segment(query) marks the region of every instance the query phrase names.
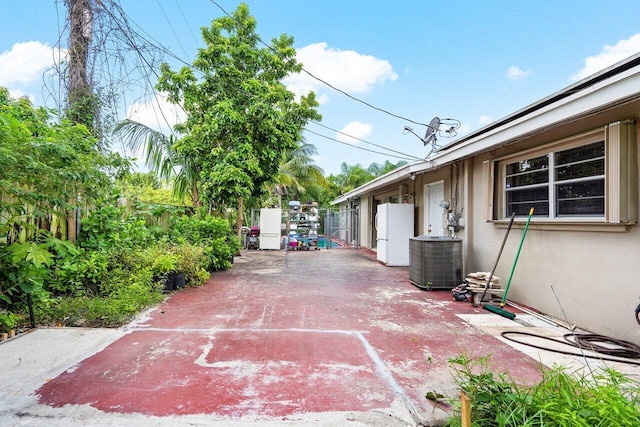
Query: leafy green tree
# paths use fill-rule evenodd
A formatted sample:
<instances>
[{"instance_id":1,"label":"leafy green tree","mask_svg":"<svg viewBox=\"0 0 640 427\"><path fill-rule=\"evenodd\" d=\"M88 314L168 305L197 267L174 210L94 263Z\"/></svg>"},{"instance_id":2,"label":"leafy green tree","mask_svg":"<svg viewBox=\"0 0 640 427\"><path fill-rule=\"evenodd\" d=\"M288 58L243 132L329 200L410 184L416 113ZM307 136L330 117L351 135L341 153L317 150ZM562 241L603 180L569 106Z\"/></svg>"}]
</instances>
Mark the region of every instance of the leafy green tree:
<instances>
[{"instance_id":1,"label":"leafy green tree","mask_svg":"<svg viewBox=\"0 0 640 427\"><path fill-rule=\"evenodd\" d=\"M250 15L248 6L242 3L231 16L215 19L209 28L201 28L205 47L200 49L192 66L174 72L168 64L163 64L157 88L167 93L169 101L181 105L187 114L186 121L176 126L176 130L185 136L175 144L175 151L193 159L198 166L202 198L210 205L220 208L238 205L237 232L241 229L243 202L246 198L260 198L265 185L277 175L283 153L296 147L304 126L310 119L319 120L320 116L316 110L318 104L313 93L296 100L294 94L287 90L282 81L289 74L301 72L302 66L296 60L292 37L283 35L271 41L271 47L263 47L256 31L256 19Z\"/></svg>"},{"instance_id":2,"label":"leafy green tree","mask_svg":"<svg viewBox=\"0 0 640 427\"><path fill-rule=\"evenodd\" d=\"M66 234L66 215L78 206L90 205L107 192L111 185L111 175L117 174L117 168L129 166L117 155L101 153L96 147L96 140L84 125L73 124L64 119L57 121L50 111L43 108L34 108L27 98L12 100L5 88L0 88L0 169L2 173L0 180L0 236L10 243L17 240L24 241L35 235L35 229L46 229L64 238Z\"/></svg>"},{"instance_id":3,"label":"leafy green tree","mask_svg":"<svg viewBox=\"0 0 640 427\"><path fill-rule=\"evenodd\" d=\"M370 164L370 165L366 170L375 177L381 176L398 168L398 167L406 165L408 163L405 161L400 161L395 164L387 160L382 164L380 164L375 162Z\"/></svg>"},{"instance_id":4,"label":"leafy green tree","mask_svg":"<svg viewBox=\"0 0 640 427\"><path fill-rule=\"evenodd\" d=\"M351 166L344 162L341 165L341 173L336 175L331 175L327 178L328 188L325 199L324 199L327 204L332 200L347 192L348 192L364 184L397 168L405 165L407 161L400 161L394 164L388 160L381 164L375 162L369 165L366 169L359 164Z\"/></svg>"},{"instance_id":5,"label":"leafy green tree","mask_svg":"<svg viewBox=\"0 0 640 427\"><path fill-rule=\"evenodd\" d=\"M172 189L164 182L160 182L154 172L143 173L139 172L134 172L126 175L117 180L116 184L120 194L129 201L133 203L172 205L182 204L181 202L189 203L190 201L175 198Z\"/></svg>"},{"instance_id":6,"label":"leafy green tree","mask_svg":"<svg viewBox=\"0 0 640 427\"><path fill-rule=\"evenodd\" d=\"M343 180L341 183L343 188L342 188L344 192L352 190L370 181L376 177L369 172L359 164L351 166L349 166L344 161L341 165L341 173Z\"/></svg>"}]
</instances>

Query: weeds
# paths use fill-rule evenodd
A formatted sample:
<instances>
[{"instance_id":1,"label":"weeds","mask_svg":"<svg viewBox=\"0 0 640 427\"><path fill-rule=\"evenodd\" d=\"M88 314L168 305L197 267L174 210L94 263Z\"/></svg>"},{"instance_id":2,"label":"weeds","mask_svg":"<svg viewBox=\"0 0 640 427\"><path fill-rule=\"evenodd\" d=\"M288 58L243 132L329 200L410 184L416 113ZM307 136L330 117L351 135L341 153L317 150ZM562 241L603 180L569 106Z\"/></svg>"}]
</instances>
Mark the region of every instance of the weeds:
<instances>
[{"instance_id":1,"label":"weeds","mask_svg":"<svg viewBox=\"0 0 640 427\"><path fill-rule=\"evenodd\" d=\"M489 356L473 359L463 355L449 361L456 382L461 389L465 390L471 401L472 425L480 427L501 426L507 427L538 426L552 427L559 426L640 426L640 382L612 369L604 369L593 376L576 371L570 371L563 367L542 368L542 380L534 386L521 386L506 374L492 372L488 367ZM448 422L447 426L461 426L459 411L460 405L457 399L452 399L452 405L455 409L455 414Z\"/></svg>"}]
</instances>

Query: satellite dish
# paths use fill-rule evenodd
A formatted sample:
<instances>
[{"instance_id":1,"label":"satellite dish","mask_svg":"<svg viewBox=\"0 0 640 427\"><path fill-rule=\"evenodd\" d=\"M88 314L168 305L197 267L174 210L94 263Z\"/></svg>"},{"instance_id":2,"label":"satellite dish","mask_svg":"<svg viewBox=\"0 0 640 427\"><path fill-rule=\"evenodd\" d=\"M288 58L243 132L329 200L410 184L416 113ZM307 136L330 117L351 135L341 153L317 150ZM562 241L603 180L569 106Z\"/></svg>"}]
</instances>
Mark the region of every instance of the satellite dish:
<instances>
[{"instance_id":1,"label":"satellite dish","mask_svg":"<svg viewBox=\"0 0 640 427\"><path fill-rule=\"evenodd\" d=\"M429 124L424 138L423 139L424 144L425 146L432 142L436 141L436 134L439 129L440 124L441 122L439 118L440 117L434 117Z\"/></svg>"}]
</instances>

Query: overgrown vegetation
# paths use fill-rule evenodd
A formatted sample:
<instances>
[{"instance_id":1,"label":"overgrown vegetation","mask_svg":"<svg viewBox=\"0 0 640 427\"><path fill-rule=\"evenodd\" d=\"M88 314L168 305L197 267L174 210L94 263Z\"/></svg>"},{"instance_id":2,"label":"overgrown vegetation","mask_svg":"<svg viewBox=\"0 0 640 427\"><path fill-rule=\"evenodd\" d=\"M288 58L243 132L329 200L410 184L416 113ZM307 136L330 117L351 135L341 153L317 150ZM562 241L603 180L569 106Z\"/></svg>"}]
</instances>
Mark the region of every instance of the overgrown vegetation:
<instances>
[{"instance_id":1,"label":"overgrown vegetation","mask_svg":"<svg viewBox=\"0 0 640 427\"><path fill-rule=\"evenodd\" d=\"M488 357L473 359L463 355L450 361L457 384L470 397L471 405L472 425L480 427L501 426L521 427L526 426L544 426L548 427L561 426L640 426L640 382L612 369L604 369L593 375L579 371L569 371L566 367L542 368L542 379L538 384L531 386L518 385L512 378L505 374L492 372L488 367ZM446 425L454 427L461 425L459 399L451 399L456 412Z\"/></svg>"},{"instance_id":2,"label":"overgrown vegetation","mask_svg":"<svg viewBox=\"0 0 640 427\"><path fill-rule=\"evenodd\" d=\"M0 182L0 333L30 324L27 307L32 301L36 323L84 326L115 326L127 321L137 312L161 300L164 280L171 273L184 273L187 287L200 285L208 278L210 271L228 268L239 245L228 220L200 214L195 215L184 207L168 204L139 203L143 195L156 194L160 188L150 177L127 173L128 162L116 155L102 151L96 139L85 126L58 119L48 110L33 107L27 99L11 100L6 89L0 87L0 166L3 172ZM78 216L83 216L76 244L68 238L75 233ZM122 194L130 198L126 209L118 207L118 199ZM159 201L173 202L160 194Z\"/></svg>"},{"instance_id":3,"label":"overgrown vegetation","mask_svg":"<svg viewBox=\"0 0 640 427\"><path fill-rule=\"evenodd\" d=\"M176 271L184 274L187 286L196 286L206 280L210 271L229 268L239 248L239 239L248 208L285 203L289 198L315 200L325 204L340 194L397 166L389 163L371 165L364 175L359 167L342 166L344 174L326 180L312 158L316 149L301 138L307 121L320 119L314 92L298 98L281 83L285 77L303 68L296 60L292 37L284 35L272 40L270 48L263 47L256 30L257 23L244 3L230 16L215 19L202 33L205 47L198 50L194 63L175 72L166 63L154 72L160 77L155 87L186 113L185 121L176 125L168 137L138 123L124 120L110 136L99 107L112 103L91 93L90 81L69 82L68 110L60 113L32 105L28 98L11 99L8 90L0 88L0 302L0 330L5 331L30 323L27 306L33 305L38 323L85 326L114 326L127 321L135 313L161 299L164 280ZM108 136L126 139L132 148L144 148L146 162L152 174L131 173L131 161L109 151ZM73 68L83 73L90 62L72 55ZM78 22L71 11L71 33Z\"/></svg>"},{"instance_id":4,"label":"overgrown vegetation","mask_svg":"<svg viewBox=\"0 0 640 427\"><path fill-rule=\"evenodd\" d=\"M0 247L0 303L3 309L0 313L0 328L11 329L24 324L27 319L25 295L29 295L33 299L37 323L49 325L94 326L107 327L121 325L141 310L163 299L163 284L169 273L184 273L186 286L199 286L208 279L211 271L228 268L239 247L229 222L225 219L202 216L172 216L167 230L148 227L145 220L133 214L123 220L123 209L107 204L96 208L92 215L83 220L77 245L44 235L32 242L16 243Z\"/></svg>"}]
</instances>

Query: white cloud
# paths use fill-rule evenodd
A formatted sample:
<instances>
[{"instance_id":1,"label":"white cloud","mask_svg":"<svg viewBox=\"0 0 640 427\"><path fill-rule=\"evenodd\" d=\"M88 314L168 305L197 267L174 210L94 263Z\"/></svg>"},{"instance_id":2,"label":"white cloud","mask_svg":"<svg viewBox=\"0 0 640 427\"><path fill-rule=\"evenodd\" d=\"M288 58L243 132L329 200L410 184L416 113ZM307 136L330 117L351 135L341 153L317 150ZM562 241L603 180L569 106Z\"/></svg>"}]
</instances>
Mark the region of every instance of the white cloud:
<instances>
[{"instance_id":1,"label":"white cloud","mask_svg":"<svg viewBox=\"0 0 640 427\"><path fill-rule=\"evenodd\" d=\"M612 46L608 45L604 46L599 54L594 56L588 57L584 60L584 67L575 74L570 77L570 81L577 81L587 77L635 54L640 52L640 33L632 36L628 39L621 40L616 44Z\"/></svg>"},{"instance_id":2,"label":"white cloud","mask_svg":"<svg viewBox=\"0 0 640 427\"><path fill-rule=\"evenodd\" d=\"M325 42L308 45L297 50L297 60L303 64L304 68L315 76L348 93L363 93L372 89L376 84L380 84L386 81L395 81L398 77L389 62L369 55L364 55L354 51L330 48ZM296 75L287 77L284 82L288 89L299 96L304 95L311 91L317 92L326 86L306 73L302 72ZM322 98L322 102L328 102L326 95Z\"/></svg>"},{"instance_id":3,"label":"white cloud","mask_svg":"<svg viewBox=\"0 0 640 427\"><path fill-rule=\"evenodd\" d=\"M532 69L526 70L522 70L520 67L516 66L510 66L506 73L507 80L508 79L511 81L521 81L533 73Z\"/></svg>"},{"instance_id":4,"label":"white cloud","mask_svg":"<svg viewBox=\"0 0 640 427\"><path fill-rule=\"evenodd\" d=\"M481 115L478 119L479 124L484 125L491 123L493 120L490 116L486 115Z\"/></svg>"},{"instance_id":5,"label":"white cloud","mask_svg":"<svg viewBox=\"0 0 640 427\"><path fill-rule=\"evenodd\" d=\"M150 101L141 103L137 102L132 103L127 110L126 118L136 121L156 130L168 135L175 124L182 122L186 119L186 114L180 107L168 102L166 94L159 93Z\"/></svg>"},{"instance_id":6,"label":"white cloud","mask_svg":"<svg viewBox=\"0 0 640 427\"><path fill-rule=\"evenodd\" d=\"M363 139L371 135L373 129L373 125L367 123L363 123L358 121L354 121L347 124L341 131L343 133L337 133L336 139L343 142L353 145L357 145L359 140L355 138Z\"/></svg>"},{"instance_id":7,"label":"white cloud","mask_svg":"<svg viewBox=\"0 0 640 427\"><path fill-rule=\"evenodd\" d=\"M47 45L36 41L31 41L14 44L11 50L3 52L0 56L0 85L5 86L11 86L17 84L21 84L26 85L34 82L41 78L43 72L54 64L54 54L55 50Z\"/></svg>"},{"instance_id":8,"label":"white cloud","mask_svg":"<svg viewBox=\"0 0 640 427\"><path fill-rule=\"evenodd\" d=\"M9 91L9 96L14 99L22 98L23 97L27 96L33 104L35 101L35 97L32 95L27 95L23 90L19 89L8 89ZM1 82L0 86L2 86Z\"/></svg>"}]
</instances>

